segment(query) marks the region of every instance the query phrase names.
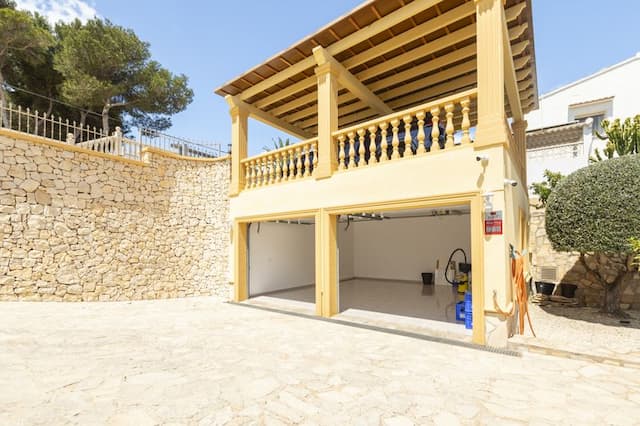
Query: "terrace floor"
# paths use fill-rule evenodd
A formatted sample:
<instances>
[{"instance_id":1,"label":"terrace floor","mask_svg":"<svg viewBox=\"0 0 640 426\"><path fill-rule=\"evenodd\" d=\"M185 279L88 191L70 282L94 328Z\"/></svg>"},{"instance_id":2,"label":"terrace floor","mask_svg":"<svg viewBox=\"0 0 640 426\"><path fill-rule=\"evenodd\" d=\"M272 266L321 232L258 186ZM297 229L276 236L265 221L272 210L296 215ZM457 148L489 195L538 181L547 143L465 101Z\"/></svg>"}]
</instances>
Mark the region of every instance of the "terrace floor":
<instances>
[{"instance_id":1,"label":"terrace floor","mask_svg":"<svg viewBox=\"0 0 640 426\"><path fill-rule=\"evenodd\" d=\"M50 303L0 303L0 424L98 424L121 425L183 424L190 425L229 424L381 424L385 425L482 423L591 424L633 424L640 416L640 376L636 369L528 353L518 357L444 344L222 302L212 297L160 301L68 304Z\"/></svg>"}]
</instances>

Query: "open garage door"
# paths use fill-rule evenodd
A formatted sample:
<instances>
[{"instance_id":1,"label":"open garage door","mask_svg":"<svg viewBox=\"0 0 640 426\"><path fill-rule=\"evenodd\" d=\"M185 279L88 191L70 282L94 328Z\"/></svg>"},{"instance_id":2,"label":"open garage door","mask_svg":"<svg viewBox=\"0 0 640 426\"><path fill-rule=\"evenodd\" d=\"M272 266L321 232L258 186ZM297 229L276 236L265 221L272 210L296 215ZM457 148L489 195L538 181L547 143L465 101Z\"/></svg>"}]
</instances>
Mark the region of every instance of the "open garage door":
<instances>
[{"instance_id":1,"label":"open garage door","mask_svg":"<svg viewBox=\"0 0 640 426\"><path fill-rule=\"evenodd\" d=\"M340 313L363 311L451 323L458 323L464 328L463 322L456 322L456 304L462 300L464 292L458 292L458 288L450 283L457 279L463 281L464 277L461 272L471 261L471 226L468 206L453 206L446 208L413 210L379 213L356 213L340 217L339 225L340 269L348 273L340 275ZM427 284L422 282L425 273ZM449 265L449 257L455 251Z\"/></svg>"},{"instance_id":2,"label":"open garage door","mask_svg":"<svg viewBox=\"0 0 640 426\"><path fill-rule=\"evenodd\" d=\"M312 218L252 223L249 228L248 239L248 282L249 298L254 300L259 299L279 299L283 301L298 302L287 305L303 307L305 303L313 312L315 303L315 224Z\"/></svg>"}]
</instances>

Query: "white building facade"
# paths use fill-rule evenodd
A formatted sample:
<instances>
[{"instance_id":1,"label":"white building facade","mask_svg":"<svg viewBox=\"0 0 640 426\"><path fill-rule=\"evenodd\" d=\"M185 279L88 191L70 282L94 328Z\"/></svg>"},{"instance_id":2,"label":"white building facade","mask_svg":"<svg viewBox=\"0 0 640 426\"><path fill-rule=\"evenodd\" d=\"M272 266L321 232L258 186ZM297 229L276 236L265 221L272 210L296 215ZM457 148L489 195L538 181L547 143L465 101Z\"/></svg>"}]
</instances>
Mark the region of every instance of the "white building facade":
<instances>
[{"instance_id":1,"label":"white building facade","mask_svg":"<svg viewBox=\"0 0 640 426\"><path fill-rule=\"evenodd\" d=\"M595 136L594 132L602 133L601 124L603 120L622 119L640 114L640 52L633 57L586 77L559 88L540 97L538 109L525 115L528 123L527 142L527 180L529 184L542 181L545 169L568 174L587 165L596 148L602 150L606 143Z\"/></svg>"}]
</instances>

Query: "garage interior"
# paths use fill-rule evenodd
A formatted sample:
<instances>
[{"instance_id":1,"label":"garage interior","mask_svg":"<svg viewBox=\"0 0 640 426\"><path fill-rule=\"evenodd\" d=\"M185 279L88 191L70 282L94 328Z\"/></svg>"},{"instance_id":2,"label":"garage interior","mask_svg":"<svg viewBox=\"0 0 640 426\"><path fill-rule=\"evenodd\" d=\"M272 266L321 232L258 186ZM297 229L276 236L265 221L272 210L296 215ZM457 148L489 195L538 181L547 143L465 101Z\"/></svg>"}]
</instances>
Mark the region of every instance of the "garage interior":
<instances>
[{"instance_id":1,"label":"garage interior","mask_svg":"<svg viewBox=\"0 0 640 426\"><path fill-rule=\"evenodd\" d=\"M460 264L471 264L469 206L452 206L444 208L383 212L356 212L338 217L339 316L370 313L457 324L464 330L464 323L456 320L456 303L462 300L462 296L449 281L453 281ZM315 224L312 217L279 221L252 223L249 229L249 301L310 313L315 312ZM423 272L432 274L429 285L423 283ZM447 269L448 261L453 252L452 262Z\"/></svg>"}]
</instances>

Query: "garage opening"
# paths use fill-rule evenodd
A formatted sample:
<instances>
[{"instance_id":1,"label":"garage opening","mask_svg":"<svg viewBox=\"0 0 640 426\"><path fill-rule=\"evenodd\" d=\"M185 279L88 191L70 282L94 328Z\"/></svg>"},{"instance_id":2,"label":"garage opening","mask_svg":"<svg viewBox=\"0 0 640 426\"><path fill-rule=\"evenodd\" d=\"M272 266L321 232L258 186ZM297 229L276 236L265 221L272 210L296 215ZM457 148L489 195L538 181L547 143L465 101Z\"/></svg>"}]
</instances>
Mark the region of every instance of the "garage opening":
<instances>
[{"instance_id":1,"label":"garage opening","mask_svg":"<svg viewBox=\"0 0 640 426\"><path fill-rule=\"evenodd\" d=\"M355 316L371 312L455 324L461 330L465 329L461 316L456 317L456 308L459 302L464 302L464 282L471 278L471 230L469 205L443 208L412 210L376 213L372 212L359 212L341 216L338 225L340 281L339 308L342 317ZM459 281L462 285L452 285Z\"/></svg>"},{"instance_id":2,"label":"garage opening","mask_svg":"<svg viewBox=\"0 0 640 426\"><path fill-rule=\"evenodd\" d=\"M312 314L315 312L315 223L313 218L290 219L251 223L248 232L248 291L250 302L272 306L276 306Z\"/></svg>"}]
</instances>

